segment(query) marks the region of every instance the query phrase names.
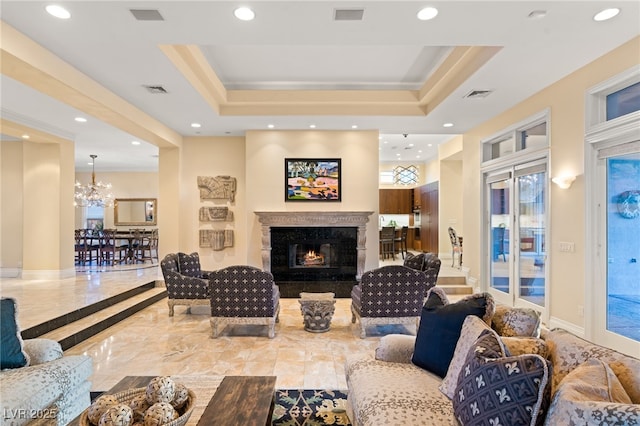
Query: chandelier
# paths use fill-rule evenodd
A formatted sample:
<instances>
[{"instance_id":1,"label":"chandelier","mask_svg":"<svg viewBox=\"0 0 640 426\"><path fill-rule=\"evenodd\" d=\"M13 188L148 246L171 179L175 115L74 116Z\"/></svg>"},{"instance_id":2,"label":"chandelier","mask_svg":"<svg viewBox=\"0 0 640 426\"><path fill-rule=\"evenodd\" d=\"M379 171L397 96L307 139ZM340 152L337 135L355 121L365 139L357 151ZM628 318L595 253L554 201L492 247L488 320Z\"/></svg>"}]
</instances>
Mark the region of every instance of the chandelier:
<instances>
[{"instance_id":1,"label":"chandelier","mask_svg":"<svg viewBox=\"0 0 640 426\"><path fill-rule=\"evenodd\" d=\"M111 183L106 184L100 181L96 183L95 172L95 159L98 155L89 155L92 159L92 180L90 184L84 185L76 181L75 185L76 191L74 196L75 200L74 205L77 207L111 207L114 203L113 195L111 192Z\"/></svg>"}]
</instances>

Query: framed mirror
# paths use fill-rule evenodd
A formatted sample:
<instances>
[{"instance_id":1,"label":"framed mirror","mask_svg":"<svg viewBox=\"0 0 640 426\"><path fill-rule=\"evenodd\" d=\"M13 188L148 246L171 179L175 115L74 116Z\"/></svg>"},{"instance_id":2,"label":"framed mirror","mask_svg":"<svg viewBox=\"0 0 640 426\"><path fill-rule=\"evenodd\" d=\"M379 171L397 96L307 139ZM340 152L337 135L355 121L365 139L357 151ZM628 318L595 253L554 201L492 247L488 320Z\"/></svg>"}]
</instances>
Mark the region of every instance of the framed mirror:
<instances>
[{"instance_id":1,"label":"framed mirror","mask_svg":"<svg viewBox=\"0 0 640 426\"><path fill-rule=\"evenodd\" d=\"M137 225L135 226L153 225L157 225L157 199L153 198L116 198L114 205L114 223L116 226Z\"/></svg>"}]
</instances>

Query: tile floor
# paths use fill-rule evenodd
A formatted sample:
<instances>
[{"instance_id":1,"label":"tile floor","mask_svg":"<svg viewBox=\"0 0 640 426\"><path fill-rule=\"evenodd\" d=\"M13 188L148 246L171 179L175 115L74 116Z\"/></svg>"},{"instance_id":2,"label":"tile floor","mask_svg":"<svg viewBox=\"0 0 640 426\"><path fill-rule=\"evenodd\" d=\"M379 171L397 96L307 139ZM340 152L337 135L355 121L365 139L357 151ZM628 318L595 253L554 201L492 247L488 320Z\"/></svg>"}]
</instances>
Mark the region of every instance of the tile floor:
<instances>
[{"instance_id":1,"label":"tile floor","mask_svg":"<svg viewBox=\"0 0 640 426\"><path fill-rule=\"evenodd\" d=\"M344 361L347 354L363 352L372 354L381 336L390 333L415 334L415 326L381 326L369 328L367 339L359 339L359 324L351 324L350 299L338 299L330 331L316 334L304 331L298 299L281 299L280 321L276 328L276 337L269 340L265 326L228 326L218 339L212 339L208 307L196 307L189 314L186 307L176 307L175 316L169 318L166 299L158 302L86 341L67 350L65 354L85 354L92 357L94 364L91 390L100 391L110 388L126 375L276 375L278 388L310 388L347 389L344 374ZM117 268L80 267L76 278L50 281L3 279L0 283L0 294L4 297L14 297L18 300L19 320L22 328L27 328L137 285L162 276L158 265L147 264ZM443 265L441 274L458 274L461 272ZM398 257L394 263L403 261Z\"/></svg>"}]
</instances>

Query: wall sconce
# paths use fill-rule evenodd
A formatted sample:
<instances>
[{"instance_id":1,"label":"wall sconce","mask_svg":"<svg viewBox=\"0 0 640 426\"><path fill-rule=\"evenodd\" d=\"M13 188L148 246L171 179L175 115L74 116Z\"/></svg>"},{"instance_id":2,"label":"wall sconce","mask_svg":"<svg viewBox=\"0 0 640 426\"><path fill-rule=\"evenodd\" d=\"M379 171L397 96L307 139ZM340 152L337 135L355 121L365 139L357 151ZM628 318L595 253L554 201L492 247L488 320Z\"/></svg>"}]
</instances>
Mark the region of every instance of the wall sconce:
<instances>
[{"instance_id":1,"label":"wall sconce","mask_svg":"<svg viewBox=\"0 0 640 426\"><path fill-rule=\"evenodd\" d=\"M556 177L552 178L552 182L556 184L559 188L563 189L567 189L571 187L572 183L576 180L576 176L562 176L560 177Z\"/></svg>"}]
</instances>

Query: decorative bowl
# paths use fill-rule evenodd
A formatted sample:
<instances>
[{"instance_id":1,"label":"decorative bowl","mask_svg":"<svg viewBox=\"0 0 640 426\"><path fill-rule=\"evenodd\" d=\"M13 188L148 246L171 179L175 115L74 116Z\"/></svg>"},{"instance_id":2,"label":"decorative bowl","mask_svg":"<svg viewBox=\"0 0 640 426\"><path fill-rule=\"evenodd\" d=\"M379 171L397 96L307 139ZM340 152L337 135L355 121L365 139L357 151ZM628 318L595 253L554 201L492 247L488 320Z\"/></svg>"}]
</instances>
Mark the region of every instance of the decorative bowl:
<instances>
[{"instance_id":1,"label":"decorative bowl","mask_svg":"<svg viewBox=\"0 0 640 426\"><path fill-rule=\"evenodd\" d=\"M180 415L178 418L170 422L162 424L164 426L184 426L187 422L191 415L195 406L196 397L193 391L189 389L188 392L189 396L185 405L177 410ZM146 392L146 387L141 388L135 388L113 394L114 397L121 403L129 404L133 398ZM98 426L91 423L88 418L88 408L82 412L80 419L80 426Z\"/></svg>"}]
</instances>

